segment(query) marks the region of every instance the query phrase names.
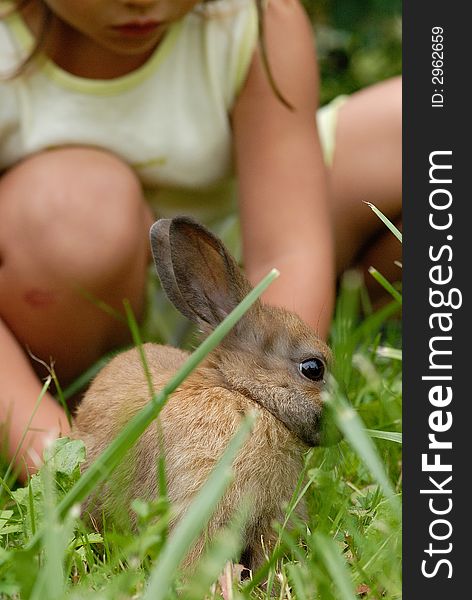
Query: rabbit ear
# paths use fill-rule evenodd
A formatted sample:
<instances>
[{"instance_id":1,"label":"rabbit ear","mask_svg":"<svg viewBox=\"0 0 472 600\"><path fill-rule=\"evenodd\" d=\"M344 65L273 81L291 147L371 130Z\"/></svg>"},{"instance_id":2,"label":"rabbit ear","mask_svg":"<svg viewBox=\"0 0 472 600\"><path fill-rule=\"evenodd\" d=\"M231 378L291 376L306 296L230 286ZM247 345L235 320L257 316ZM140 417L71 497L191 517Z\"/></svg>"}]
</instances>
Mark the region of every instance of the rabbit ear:
<instances>
[{"instance_id":1,"label":"rabbit ear","mask_svg":"<svg viewBox=\"0 0 472 600\"><path fill-rule=\"evenodd\" d=\"M151 247L154 263L163 288L170 300L179 311L190 320L194 320L193 312L184 299L176 282L172 260L169 236L169 230L171 223L171 219L160 219L152 225L150 232L150 237Z\"/></svg>"},{"instance_id":2,"label":"rabbit ear","mask_svg":"<svg viewBox=\"0 0 472 600\"><path fill-rule=\"evenodd\" d=\"M164 290L175 307L191 320L199 324L213 329L228 315L252 288L237 264L228 252L220 240L205 228L188 217L178 217L171 220L165 219L157 221L151 228L151 244L155 265Z\"/></svg>"}]
</instances>

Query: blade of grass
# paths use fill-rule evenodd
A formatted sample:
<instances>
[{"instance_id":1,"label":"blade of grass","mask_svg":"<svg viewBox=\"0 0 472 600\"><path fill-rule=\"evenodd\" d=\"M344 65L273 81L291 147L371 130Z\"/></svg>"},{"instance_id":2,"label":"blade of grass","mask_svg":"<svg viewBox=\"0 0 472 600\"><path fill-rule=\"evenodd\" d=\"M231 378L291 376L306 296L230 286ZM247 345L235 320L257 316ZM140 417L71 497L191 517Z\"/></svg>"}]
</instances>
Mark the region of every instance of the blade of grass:
<instances>
[{"instance_id":1,"label":"blade of grass","mask_svg":"<svg viewBox=\"0 0 472 600\"><path fill-rule=\"evenodd\" d=\"M402 361L402 350L383 346L381 346L376 349L376 355L385 358L390 358L390 359Z\"/></svg>"},{"instance_id":2,"label":"blade of grass","mask_svg":"<svg viewBox=\"0 0 472 600\"><path fill-rule=\"evenodd\" d=\"M309 596L307 594L308 588L306 580L306 574L303 573L301 564L304 563L295 564L287 564L286 569L287 569L288 577L291 581L294 590L296 595L297 600L309 600Z\"/></svg>"},{"instance_id":3,"label":"blade of grass","mask_svg":"<svg viewBox=\"0 0 472 600\"><path fill-rule=\"evenodd\" d=\"M402 434L397 432L393 432L383 431L378 430L366 429L366 433L371 436L370 437L394 442L402 444Z\"/></svg>"},{"instance_id":4,"label":"blade of grass","mask_svg":"<svg viewBox=\"0 0 472 600\"><path fill-rule=\"evenodd\" d=\"M398 240L402 243L402 233L398 229L379 209L373 204L369 202L365 202L378 217L388 228Z\"/></svg>"},{"instance_id":5,"label":"blade of grass","mask_svg":"<svg viewBox=\"0 0 472 600\"><path fill-rule=\"evenodd\" d=\"M205 597L212 584L216 580L223 570L227 561L234 560L242 548L242 534L245 528L248 516L246 508L246 503L244 500L229 525L222 530L218 531L196 568L185 589L185 596L186 600L200 600Z\"/></svg>"},{"instance_id":6,"label":"blade of grass","mask_svg":"<svg viewBox=\"0 0 472 600\"><path fill-rule=\"evenodd\" d=\"M371 266L368 271L381 286L402 306L402 296L393 286L378 270Z\"/></svg>"},{"instance_id":7,"label":"blade of grass","mask_svg":"<svg viewBox=\"0 0 472 600\"><path fill-rule=\"evenodd\" d=\"M144 350L138 324L136 320L129 301L126 298L123 303L129 328L132 334L133 341L135 346L138 350L143 368L151 399L156 394L151 374ZM159 488L159 495L162 497L167 497L167 486L165 464L164 439L160 420L157 416L156 421L156 434L158 437L159 455L157 463ZM165 538L167 538L167 528L164 533Z\"/></svg>"},{"instance_id":8,"label":"blade of grass","mask_svg":"<svg viewBox=\"0 0 472 600\"><path fill-rule=\"evenodd\" d=\"M30 477L28 484L28 497L29 511L31 523L31 527L32 533L34 536L36 532L36 523L35 510L33 498L33 491L31 483L31 479Z\"/></svg>"},{"instance_id":9,"label":"blade of grass","mask_svg":"<svg viewBox=\"0 0 472 600\"><path fill-rule=\"evenodd\" d=\"M128 326L130 329L135 347L137 348L140 355L141 362L143 367L150 396L151 397L155 396L155 391L150 371L144 351L138 325L133 313L130 302L126 299L123 302L125 310Z\"/></svg>"},{"instance_id":10,"label":"blade of grass","mask_svg":"<svg viewBox=\"0 0 472 600\"><path fill-rule=\"evenodd\" d=\"M44 561L37 578L30 599L34 600L42 600L46 598L50 600L61 600L64 596L66 581L64 566L64 561L68 544L72 534L74 520L70 517L62 523L59 520L56 508L56 493L53 473L46 467L41 470L41 475L44 493L44 515L47 526L43 537Z\"/></svg>"},{"instance_id":11,"label":"blade of grass","mask_svg":"<svg viewBox=\"0 0 472 600\"><path fill-rule=\"evenodd\" d=\"M84 299L88 301L107 314L119 322L126 323L125 317L118 311L111 306L106 302L101 299L88 290L82 287L77 287L76 289L78 293L84 297Z\"/></svg>"},{"instance_id":12,"label":"blade of grass","mask_svg":"<svg viewBox=\"0 0 472 600\"><path fill-rule=\"evenodd\" d=\"M178 567L196 540L207 524L217 504L221 499L233 477L231 465L250 432L255 419L253 414L245 418L204 485L198 493L187 511L175 529L151 573L148 585L142 600L166 600Z\"/></svg>"},{"instance_id":13,"label":"blade of grass","mask_svg":"<svg viewBox=\"0 0 472 600\"><path fill-rule=\"evenodd\" d=\"M355 347L355 343L353 333L355 330L358 318L360 301L360 291L362 287L362 280L360 275L356 270L351 270L344 273L341 281L340 290L336 306L334 326L332 333L332 347L333 353L338 359L333 366L334 372L339 381L342 381L345 385L349 385L352 372L352 357Z\"/></svg>"},{"instance_id":14,"label":"blade of grass","mask_svg":"<svg viewBox=\"0 0 472 600\"><path fill-rule=\"evenodd\" d=\"M313 535L314 542L319 551L320 556L324 563L331 577L337 588L338 592L337 596L338 600L356 600L356 597L350 575L345 562L339 553L334 541L330 538L318 532Z\"/></svg>"},{"instance_id":15,"label":"blade of grass","mask_svg":"<svg viewBox=\"0 0 472 600\"><path fill-rule=\"evenodd\" d=\"M49 373L50 372L51 376L56 388L56 399L58 400L65 412L69 427L72 427L72 417L68 406L61 386L57 376L53 365L51 365Z\"/></svg>"},{"instance_id":16,"label":"blade of grass","mask_svg":"<svg viewBox=\"0 0 472 600\"><path fill-rule=\"evenodd\" d=\"M32 360L43 366L49 374L56 387L56 399L60 404L64 410L68 423L69 427L73 426L72 425L72 417L61 387L54 368L54 363L51 358L51 363L48 363L38 357L29 349L28 353Z\"/></svg>"}]
</instances>

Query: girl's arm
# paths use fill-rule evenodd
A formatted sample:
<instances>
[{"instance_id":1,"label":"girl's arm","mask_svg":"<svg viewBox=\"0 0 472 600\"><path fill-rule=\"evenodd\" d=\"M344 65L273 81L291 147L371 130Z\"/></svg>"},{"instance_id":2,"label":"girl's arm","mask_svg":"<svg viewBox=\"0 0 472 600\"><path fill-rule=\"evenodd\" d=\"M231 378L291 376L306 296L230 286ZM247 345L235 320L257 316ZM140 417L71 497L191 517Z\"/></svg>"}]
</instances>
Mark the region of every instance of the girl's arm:
<instances>
[{"instance_id":1,"label":"girl's arm","mask_svg":"<svg viewBox=\"0 0 472 600\"><path fill-rule=\"evenodd\" d=\"M312 28L298 0L270 0L265 15L265 32L268 56L274 78L282 94L295 107L292 112L279 101L270 86L262 62L259 49L255 53L245 86L238 99L232 114L240 195L240 205L246 273L254 284L272 267L278 267L282 275L269 289L264 298L267 302L285 307L297 313L323 336L327 335L332 312L334 293L334 267L332 231L327 201L326 174L316 128L316 115L318 91L318 77Z\"/></svg>"},{"instance_id":2,"label":"girl's arm","mask_svg":"<svg viewBox=\"0 0 472 600\"><path fill-rule=\"evenodd\" d=\"M34 472L42 459L43 450L48 440L52 440L61 435L67 435L69 428L65 412L50 394L46 393L34 414L34 409L41 392L42 385L33 371L29 362L11 333L0 318L0 379L1 383L0 396L0 422L2 450L9 457L15 457L14 465L18 468L20 479L25 481L28 473ZM28 422L33 413L34 415L28 428Z\"/></svg>"}]
</instances>

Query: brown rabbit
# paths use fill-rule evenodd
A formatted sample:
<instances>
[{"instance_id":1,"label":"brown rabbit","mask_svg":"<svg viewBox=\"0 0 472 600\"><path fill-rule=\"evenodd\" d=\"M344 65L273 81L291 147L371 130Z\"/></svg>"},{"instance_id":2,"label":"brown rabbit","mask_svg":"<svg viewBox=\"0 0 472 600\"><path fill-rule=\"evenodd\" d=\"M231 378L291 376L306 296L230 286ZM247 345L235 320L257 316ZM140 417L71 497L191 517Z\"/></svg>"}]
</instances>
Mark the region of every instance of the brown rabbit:
<instances>
[{"instance_id":1,"label":"brown rabbit","mask_svg":"<svg viewBox=\"0 0 472 600\"><path fill-rule=\"evenodd\" d=\"M329 354L327 347L299 317L285 310L265 305L257 301L222 342L171 396L161 413L160 422L163 436L168 494L176 510L175 522L192 501L227 446L245 413L255 408L260 409L254 429L234 462L234 480L213 515L206 530L188 556L186 564L191 564L202 552L205 540L229 521L240 501L247 495L251 499L250 516L244 534L244 559L248 567L255 568L264 560L261 538L270 547L274 537L271 521L283 518L283 507L290 499L298 480L305 450L320 443L324 370ZM251 289L250 284L218 238L188 217L158 220L151 229L151 246L161 283L171 302L206 333L214 329ZM116 356L94 380L76 414L74 437L83 439L87 450L87 464L95 460L125 424L149 399L149 391L141 360L136 348ZM88 505L88 510L99 520L103 513L108 521L127 511L133 498L152 499L157 495L157 463L160 445L157 426L146 430L129 455ZM188 356L185 351L147 343L144 348L155 389L161 389Z\"/></svg>"}]
</instances>

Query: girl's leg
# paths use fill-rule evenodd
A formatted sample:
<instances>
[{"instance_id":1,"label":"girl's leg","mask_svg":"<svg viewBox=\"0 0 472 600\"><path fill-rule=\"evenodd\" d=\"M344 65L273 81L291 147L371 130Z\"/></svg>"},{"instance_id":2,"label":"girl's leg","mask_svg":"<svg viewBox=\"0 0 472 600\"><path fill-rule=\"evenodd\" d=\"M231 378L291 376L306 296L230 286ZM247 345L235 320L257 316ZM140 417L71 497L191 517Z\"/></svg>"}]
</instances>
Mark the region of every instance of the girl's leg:
<instances>
[{"instance_id":1,"label":"girl's leg","mask_svg":"<svg viewBox=\"0 0 472 600\"><path fill-rule=\"evenodd\" d=\"M45 362L52 362L62 384L70 382L108 350L129 340L127 324L115 319L91 301L91 296L123 314L123 299L128 298L137 317L141 317L144 307L146 270L149 258L148 230L154 218L143 199L139 183L129 168L116 158L101 151L81 148L68 148L36 155L10 170L0 181L0 342L0 423L10 416L10 435L17 441L29 417L40 386L34 383L33 371L24 353L26 349ZM52 409L52 398L48 397L45 404L50 410L42 410L33 425L56 431L60 412ZM37 372L44 374L36 362L31 362Z\"/></svg>"},{"instance_id":2,"label":"girl's leg","mask_svg":"<svg viewBox=\"0 0 472 600\"><path fill-rule=\"evenodd\" d=\"M393 262L401 257L401 245L365 203L370 202L375 205L395 223L401 218L401 79L395 78L353 94L339 110L334 158L329 174L329 182L332 201L338 274L356 262L366 267L373 265L387 277L397 281L401 276L401 271Z\"/></svg>"}]
</instances>

